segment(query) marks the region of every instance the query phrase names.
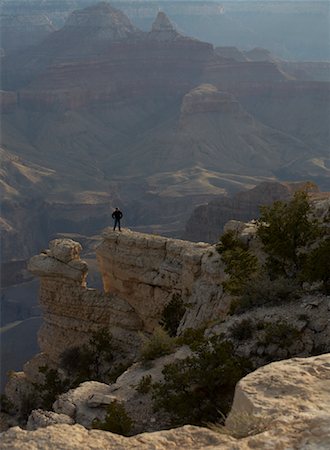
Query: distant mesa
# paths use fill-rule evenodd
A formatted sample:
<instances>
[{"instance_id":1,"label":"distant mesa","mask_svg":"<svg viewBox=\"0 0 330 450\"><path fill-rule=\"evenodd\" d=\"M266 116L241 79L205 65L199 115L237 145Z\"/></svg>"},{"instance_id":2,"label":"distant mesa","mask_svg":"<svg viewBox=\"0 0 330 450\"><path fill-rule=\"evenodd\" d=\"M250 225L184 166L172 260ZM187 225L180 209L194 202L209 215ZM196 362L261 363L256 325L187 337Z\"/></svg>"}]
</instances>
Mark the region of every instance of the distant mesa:
<instances>
[{"instance_id":1,"label":"distant mesa","mask_svg":"<svg viewBox=\"0 0 330 450\"><path fill-rule=\"evenodd\" d=\"M93 31L93 38L98 37L114 39L125 39L135 32L140 31L135 27L134 27L128 18L123 12L112 7L108 3L102 2L95 5L82 9L73 11L67 20L63 28L63 31L75 31L79 32L83 31L88 33Z\"/></svg>"},{"instance_id":2,"label":"distant mesa","mask_svg":"<svg viewBox=\"0 0 330 450\"><path fill-rule=\"evenodd\" d=\"M239 102L235 98L231 93L218 90L213 84L202 84L197 87L184 96L181 111L182 114L190 114L212 112L238 113L241 109Z\"/></svg>"},{"instance_id":3,"label":"distant mesa","mask_svg":"<svg viewBox=\"0 0 330 450\"><path fill-rule=\"evenodd\" d=\"M220 47L216 47L215 49L215 53L219 56L226 59L230 59L234 60L238 62L247 62L248 60L247 56L240 50L236 47L230 46L222 46Z\"/></svg>"},{"instance_id":4,"label":"distant mesa","mask_svg":"<svg viewBox=\"0 0 330 450\"><path fill-rule=\"evenodd\" d=\"M268 50L264 48L258 47L255 48L249 51L245 51L244 54L247 59L251 61L260 62L268 61L269 62L276 62L278 59Z\"/></svg>"}]
</instances>

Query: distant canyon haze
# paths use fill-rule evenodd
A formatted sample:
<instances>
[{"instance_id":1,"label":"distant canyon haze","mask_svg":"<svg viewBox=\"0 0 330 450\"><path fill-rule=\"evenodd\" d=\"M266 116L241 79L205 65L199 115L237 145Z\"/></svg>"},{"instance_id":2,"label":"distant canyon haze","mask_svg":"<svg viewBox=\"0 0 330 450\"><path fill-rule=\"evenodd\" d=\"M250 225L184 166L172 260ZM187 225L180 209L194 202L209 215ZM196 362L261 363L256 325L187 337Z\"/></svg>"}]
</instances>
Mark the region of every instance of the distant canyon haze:
<instances>
[{"instance_id":1,"label":"distant canyon haze","mask_svg":"<svg viewBox=\"0 0 330 450\"><path fill-rule=\"evenodd\" d=\"M33 283L25 269L26 260L47 246L49 240L57 236L73 236L86 248L86 257L93 259L93 250L103 228L112 224L111 211L117 206L124 211L123 227L176 237L189 236L195 207L232 196L262 183L313 181L324 191L330 190L329 134L330 96L328 2L133 2L97 3L90 1L2 1L1 5L1 61L2 83L0 95L2 135L0 152L1 228L2 263L5 276L2 282L2 307L6 305L6 318L2 326L39 316ZM22 301L21 291L11 288L22 283L26 286L26 301ZM99 286L96 270L92 271L92 281ZM15 328L2 328L4 335ZM29 321L30 327L37 328L37 322ZM184 229L189 218L189 231Z\"/></svg>"}]
</instances>

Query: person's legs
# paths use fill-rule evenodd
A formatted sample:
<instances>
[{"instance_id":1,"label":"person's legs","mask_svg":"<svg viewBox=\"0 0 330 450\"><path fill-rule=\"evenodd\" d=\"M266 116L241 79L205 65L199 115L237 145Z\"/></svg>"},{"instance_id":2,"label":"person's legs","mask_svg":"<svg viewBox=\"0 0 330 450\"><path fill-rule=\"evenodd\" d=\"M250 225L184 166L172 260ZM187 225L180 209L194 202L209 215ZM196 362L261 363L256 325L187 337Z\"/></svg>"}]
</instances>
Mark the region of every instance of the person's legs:
<instances>
[{"instance_id":1,"label":"person's legs","mask_svg":"<svg viewBox=\"0 0 330 450\"><path fill-rule=\"evenodd\" d=\"M119 221L117 220L119 219L115 218L113 230L115 231L116 227L117 226ZM120 225L119 226L120 228Z\"/></svg>"},{"instance_id":2,"label":"person's legs","mask_svg":"<svg viewBox=\"0 0 330 450\"><path fill-rule=\"evenodd\" d=\"M121 230L120 219L118 219L118 226L120 232Z\"/></svg>"}]
</instances>

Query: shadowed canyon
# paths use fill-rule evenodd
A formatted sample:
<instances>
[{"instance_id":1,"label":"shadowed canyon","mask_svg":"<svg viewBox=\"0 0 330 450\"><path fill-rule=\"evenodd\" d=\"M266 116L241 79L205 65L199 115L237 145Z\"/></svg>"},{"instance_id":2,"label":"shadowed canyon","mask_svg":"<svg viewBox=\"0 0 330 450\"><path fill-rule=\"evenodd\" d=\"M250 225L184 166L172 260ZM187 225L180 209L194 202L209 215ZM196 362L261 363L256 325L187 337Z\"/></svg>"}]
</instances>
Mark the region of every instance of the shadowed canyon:
<instances>
[{"instance_id":1,"label":"shadowed canyon","mask_svg":"<svg viewBox=\"0 0 330 450\"><path fill-rule=\"evenodd\" d=\"M66 2L60 7L55 2L31 3L30 15L22 8L20 17L13 4L3 1L1 66L2 84L0 95L2 128L0 185L1 193L2 325L40 315L35 303L35 283L27 273L25 261L56 236L73 237L82 242L88 259L102 229L111 223L112 207L119 206L124 212L124 226L140 231L213 242L221 232L224 221L217 220L224 213L228 220L236 205L228 206L239 192L269 183L308 180L315 181L322 190L330 190L329 139L330 81L326 51L320 47L314 53L322 62L312 61L306 46L306 55L299 55L291 41L291 58L310 58L307 62L286 60L289 50L279 52L251 47L260 44L256 37L244 50L233 47L240 43L230 38L236 29L228 13L236 15L234 2L196 4L167 2L163 6L152 2L138 6L132 2L122 3ZM207 219L195 209L209 203L218 205L216 218ZM263 196L262 187L246 217L254 215ZM224 39L212 37L221 22ZM321 1L315 14L318 18L325 14ZM209 35L205 32L210 17L220 22L209 26ZM199 232L208 220L213 229ZM34 320L34 333L39 325L38 319ZM292 16L298 7L290 6ZM255 20L262 13L254 10ZM98 287L99 279L95 276L94 284ZM318 34L323 34L322 22Z\"/></svg>"}]
</instances>

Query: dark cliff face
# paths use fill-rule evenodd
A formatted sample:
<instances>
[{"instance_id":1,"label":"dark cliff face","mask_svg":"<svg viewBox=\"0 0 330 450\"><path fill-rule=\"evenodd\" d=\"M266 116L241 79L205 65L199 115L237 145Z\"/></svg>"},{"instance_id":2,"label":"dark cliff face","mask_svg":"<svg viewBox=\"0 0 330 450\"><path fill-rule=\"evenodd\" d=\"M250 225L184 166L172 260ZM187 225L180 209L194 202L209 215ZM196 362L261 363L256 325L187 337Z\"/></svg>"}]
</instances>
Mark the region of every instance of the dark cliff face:
<instances>
[{"instance_id":1,"label":"dark cliff face","mask_svg":"<svg viewBox=\"0 0 330 450\"><path fill-rule=\"evenodd\" d=\"M107 101L118 98L147 95L153 93L178 95L184 93L200 81L201 74L213 52L212 45L182 36L175 29L164 13L159 13L149 33L143 32L134 27L124 14L105 3L101 3L72 13L63 28L49 36L42 44L16 59L10 59L4 71L5 82L20 87L20 101L25 106L39 109L54 106L68 108L81 107L94 101Z\"/></svg>"},{"instance_id":2,"label":"dark cliff face","mask_svg":"<svg viewBox=\"0 0 330 450\"><path fill-rule=\"evenodd\" d=\"M263 182L254 188L244 192L240 192L231 197L224 197L212 200L210 203L200 206L195 209L187 222L184 237L186 239L194 241L204 241L212 243L218 242L219 238L223 232L224 225L230 220L237 220L245 222L260 217L260 205L268 205L278 200L287 200L292 196L296 189L301 188L302 183L291 183Z\"/></svg>"}]
</instances>

